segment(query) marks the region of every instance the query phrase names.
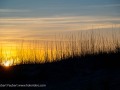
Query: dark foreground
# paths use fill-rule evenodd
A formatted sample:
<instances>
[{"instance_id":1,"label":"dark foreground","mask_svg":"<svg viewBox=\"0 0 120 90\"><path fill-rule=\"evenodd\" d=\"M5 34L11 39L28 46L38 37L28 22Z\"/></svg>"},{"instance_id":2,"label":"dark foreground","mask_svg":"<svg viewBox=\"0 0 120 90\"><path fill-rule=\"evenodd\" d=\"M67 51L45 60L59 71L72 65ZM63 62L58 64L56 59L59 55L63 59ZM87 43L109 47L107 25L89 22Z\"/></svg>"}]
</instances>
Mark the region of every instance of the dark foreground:
<instances>
[{"instance_id":1,"label":"dark foreground","mask_svg":"<svg viewBox=\"0 0 120 90\"><path fill-rule=\"evenodd\" d=\"M1 66L0 69L0 84L46 84L46 87L32 88L29 87L29 89L33 89L54 90L120 90L120 52L116 53L112 53L108 54L105 53L96 55L88 55L80 57L68 58L67 60L63 60L58 62L42 64L30 64L18 65L7 68Z\"/></svg>"}]
</instances>

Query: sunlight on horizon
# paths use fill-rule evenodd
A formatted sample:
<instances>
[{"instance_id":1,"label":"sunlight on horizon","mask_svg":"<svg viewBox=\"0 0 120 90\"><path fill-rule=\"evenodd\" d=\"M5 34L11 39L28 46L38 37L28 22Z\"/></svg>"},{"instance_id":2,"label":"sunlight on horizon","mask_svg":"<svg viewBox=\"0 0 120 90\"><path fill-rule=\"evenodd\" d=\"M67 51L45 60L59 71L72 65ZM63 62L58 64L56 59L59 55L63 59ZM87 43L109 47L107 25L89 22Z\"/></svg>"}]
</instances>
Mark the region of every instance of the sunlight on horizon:
<instances>
[{"instance_id":1,"label":"sunlight on horizon","mask_svg":"<svg viewBox=\"0 0 120 90\"><path fill-rule=\"evenodd\" d=\"M3 61L3 66L7 67L11 66L10 63L9 59L8 61L4 62Z\"/></svg>"},{"instance_id":2,"label":"sunlight on horizon","mask_svg":"<svg viewBox=\"0 0 120 90\"><path fill-rule=\"evenodd\" d=\"M16 40L18 39L12 40L1 40L0 47L0 59L1 65L6 66L10 66L18 64L31 63L41 63L52 62L58 60L64 59L68 57L70 57L74 55L90 54L93 53L106 52L113 51L118 47L120 46L120 32L119 27L118 29L104 30L96 30L82 31L78 33L74 33L60 34L53 37L56 37L52 39L47 41L48 40Z\"/></svg>"}]
</instances>

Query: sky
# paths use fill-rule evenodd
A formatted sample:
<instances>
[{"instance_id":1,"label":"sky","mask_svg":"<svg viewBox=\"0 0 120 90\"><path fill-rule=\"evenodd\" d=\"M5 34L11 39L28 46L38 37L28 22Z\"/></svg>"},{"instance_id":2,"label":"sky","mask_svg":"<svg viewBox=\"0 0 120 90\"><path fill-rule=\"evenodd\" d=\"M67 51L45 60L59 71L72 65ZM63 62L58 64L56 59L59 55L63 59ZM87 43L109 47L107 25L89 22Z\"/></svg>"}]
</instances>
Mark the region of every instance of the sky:
<instances>
[{"instance_id":1,"label":"sky","mask_svg":"<svg viewBox=\"0 0 120 90\"><path fill-rule=\"evenodd\" d=\"M98 28L98 27L103 29L104 28L111 28L112 24L113 25L117 28L118 27L120 27L120 0L0 0L0 38L3 39L38 39L40 38L45 39L51 37L51 35L54 33L69 32L73 31L71 32L82 30L91 30L92 26L94 26L94 29Z\"/></svg>"}]
</instances>

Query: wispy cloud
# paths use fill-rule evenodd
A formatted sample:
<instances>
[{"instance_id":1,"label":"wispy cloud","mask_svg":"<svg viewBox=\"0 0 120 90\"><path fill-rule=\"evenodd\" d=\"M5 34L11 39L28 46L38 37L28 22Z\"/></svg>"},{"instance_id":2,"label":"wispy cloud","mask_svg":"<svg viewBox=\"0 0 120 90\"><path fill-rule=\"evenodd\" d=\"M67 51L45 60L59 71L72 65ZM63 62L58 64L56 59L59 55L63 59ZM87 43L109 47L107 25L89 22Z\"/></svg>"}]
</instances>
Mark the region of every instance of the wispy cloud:
<instances>
[{"instance_id":1,"label":"wispy cloud","mask_svg":"<svg viewBox=\"0 0 120 90\"><path fill-rule=\"evenodd\" d=\"M96 17L92 16L94 17L90 16L71 16L73 17L67 16L69 17L53 17L39 18L0 18L0 24L32 24L30 23L35 24L77 24L82 23L80 24L85 23L83 24L92 23L102 23L100 22L107 23L105 22L109 23L112 23L114 21L119 21L120 23L120 18L118 17Z\"/></svg>"},{"instance_id":2,"label":"wispy cloud","mask_svg":"<svg viewBox=\"0 0 120 90\"><path fill-rule=\"evenodd\" d=\"M31 10L26 10L14 9L0 9L0 13L9 13L22 12L29 12Z\"/></svg>"},{"instance_id":3,"label":"wispy cloud","mask_svg":"<svg viewBox=\"0 0 120 90\"><path fill-rule=\"evenodd\" d=\"M44 7L37 9L40 10L51 10L49 9L58 10L60 9L61 10L65 10L68 9L66 10L71 9L80 9L78 10L83 9L88 9L99 8L112 7L120 7L120 4L101 4L97 5L93 4L95 5L83 5L71 7L53 7L55 6L51 7Z\"/></svg>"},{"instance_id":4,"label":"wispy cloud","mask_svg":"<svg viewBox=\"0 0 120 90\"><path fill-rule=\"evenodd\" d=\"M112 25L116 23L113 22L119 22L115 27L116 28L120 27L120 19L119 17L98 17L82 16L69 16L65 17L54 17L38 18L0 18L0 34L8 35L12 37L15 35L17 38L17 36L21 37L25 37L26 35L26 38L34 38L31 36L38 36L36 37L43 35L49 34L51 33L55 33L74 31L84 30L99 29L97 28L102 29L107 29L112 28Z\"/></svg>"},{"instance_id":5,"label":"wispy cloud","mask_svg":"<svg viewBox=\"0 0 120 90\"><path fill-rule=\"evenodd\" d=\"M105 4L101 5L91 5L85 6L88 8L101 7L116 7L120 6L120 4Z\"/></svg>"}]
</instances>

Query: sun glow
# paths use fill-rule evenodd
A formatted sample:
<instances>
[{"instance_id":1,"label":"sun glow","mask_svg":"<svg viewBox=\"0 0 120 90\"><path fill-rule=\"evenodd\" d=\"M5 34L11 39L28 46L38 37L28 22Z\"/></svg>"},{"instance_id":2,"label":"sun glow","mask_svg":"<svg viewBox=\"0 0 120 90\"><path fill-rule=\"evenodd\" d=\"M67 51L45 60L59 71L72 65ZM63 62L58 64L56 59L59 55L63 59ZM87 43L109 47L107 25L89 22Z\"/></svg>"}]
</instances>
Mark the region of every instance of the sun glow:
<instances>
[{"instance_id":1,"label":"sun glow","mask_svg":"<svg viewBox=\"0 0 120 90\"><path fill-rule=\"evenodd\" d=\"M12 43L6 42L2 42L0 49L0 55L1 61L1 65L8 67L13 65L14 63L14 58L16 60L19 58L16 58L17 53L15 45Z\"/></svg>"},{"instance_id":2,"label":"sun glow","mask_svg":"<svg viewBox=\"0 0 120 90\"><path fill-rule=\"evenodd\" d=\"M3 63L4 66L9 67L10 65L10 61L7 61Z\"/></svg>"}]
</instances>

